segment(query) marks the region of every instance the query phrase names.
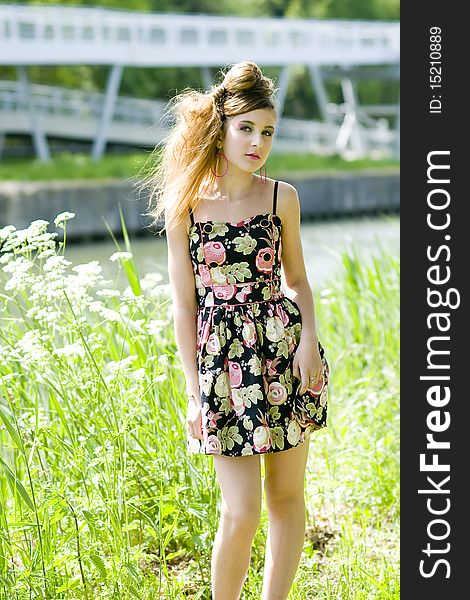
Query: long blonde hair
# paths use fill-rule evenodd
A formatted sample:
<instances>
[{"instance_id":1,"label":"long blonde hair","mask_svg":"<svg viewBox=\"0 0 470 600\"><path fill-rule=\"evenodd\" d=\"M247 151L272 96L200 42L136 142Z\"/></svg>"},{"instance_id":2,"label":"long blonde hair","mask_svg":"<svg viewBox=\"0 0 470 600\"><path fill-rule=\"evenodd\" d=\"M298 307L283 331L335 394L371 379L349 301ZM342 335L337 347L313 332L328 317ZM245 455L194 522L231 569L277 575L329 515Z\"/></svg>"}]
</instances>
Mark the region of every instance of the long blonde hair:
<instances>
[{"instance_id":1,"label":"long blonde hair","mask_svg":"<svg viewBox=\"0 0 470 600\"><path fill-rule=\"evenodd\" d=\"M164 215L165 224L160 232L161 234L170 222L172 227L182 222L190 207L194 210L200 201L202 193L215 182L214 170L217 158L217 138L224 126L226 118L262 108L272 108L276 113L275 90L273 81L262 73L259 67L254 62L244 61L231 66L224 76L222 82L214 86L208 91L202 92L189 88L185 89L170 100L165 111L165 117L170 119L172 123L169 135L164 139L162 145L155 148L147 161L152 163L149 173L138 187L148 189L148 208L152 226L156 225Z\"/></svg>"}]
</instances>

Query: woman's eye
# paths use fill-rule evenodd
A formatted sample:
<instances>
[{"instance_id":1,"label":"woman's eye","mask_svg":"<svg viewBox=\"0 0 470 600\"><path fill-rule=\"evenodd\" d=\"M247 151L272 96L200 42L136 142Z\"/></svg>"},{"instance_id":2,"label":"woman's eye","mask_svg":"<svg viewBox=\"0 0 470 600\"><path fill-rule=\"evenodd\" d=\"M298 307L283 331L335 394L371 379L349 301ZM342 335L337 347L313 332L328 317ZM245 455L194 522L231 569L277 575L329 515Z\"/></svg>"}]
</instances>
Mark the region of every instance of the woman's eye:
<instances>
[{"instance_id":1,"label":"woman's eye","mask_svg":"<svg viewBox=\"0 0 470 600\"><path fill-rule=\"evenodd\" d=\"M249 126L244 126L240 128L242 131L246 131L251 132L252 130L253 129ZM269 131L265 131L262 133L270 137L273 135L273 132Z\"/></svg>"}]
</instances>

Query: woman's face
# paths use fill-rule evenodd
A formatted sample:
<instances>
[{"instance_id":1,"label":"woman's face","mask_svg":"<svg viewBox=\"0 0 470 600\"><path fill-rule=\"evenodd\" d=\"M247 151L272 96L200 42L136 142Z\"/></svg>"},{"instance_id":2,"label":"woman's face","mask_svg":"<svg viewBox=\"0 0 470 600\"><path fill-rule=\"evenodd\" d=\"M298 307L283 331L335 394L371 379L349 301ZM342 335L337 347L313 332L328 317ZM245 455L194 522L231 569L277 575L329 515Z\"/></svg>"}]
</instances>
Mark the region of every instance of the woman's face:
<instances>
[{"instance_id":1,"label":"woman's face","mask_svg":"<svg viewBox=\"0 0 470 600\"><path fill-rule=\"evenodd\" d=\"M229 163L246 172L254 172L264 165L271 150L275 124L275 114L273 109L263 108L227 118L222 149Z\"/></svg>"}]
</instances>

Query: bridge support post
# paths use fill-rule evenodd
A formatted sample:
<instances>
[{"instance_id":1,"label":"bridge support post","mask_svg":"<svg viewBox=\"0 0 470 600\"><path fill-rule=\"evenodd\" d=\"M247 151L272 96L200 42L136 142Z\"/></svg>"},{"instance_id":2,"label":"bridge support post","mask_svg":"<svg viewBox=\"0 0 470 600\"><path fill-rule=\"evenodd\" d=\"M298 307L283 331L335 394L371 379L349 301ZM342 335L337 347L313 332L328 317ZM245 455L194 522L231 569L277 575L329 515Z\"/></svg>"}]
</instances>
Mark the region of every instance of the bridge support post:
<instances>
[{"instance_id":1,"label":"bridge support post","mask_svg":"<svg viewBox=\"0 0 470 600\"><path fill-rule=\"evenodd\" d=\"M112 119L118 91L122 76L123 66L121 65L113 65L110 71L107 82L103 108L97 132L92 149L92 159L95 161L100 159L104 152L106 145L107 132Z\"/></svg>"},{"instance_id":2,"label":"bridge support post","mask_svg":"<svg viewBox=\"0 0 470 600\"><path fill-rule=\"evenodd\" d=\"M213 78L209 67L205 66L201 69L202 76L202 80L204 88L208 91L211 87L213 83Z\"/></svg>"},{"instance_id":3,"label":"bridge support post","mask_svg":"<svg viewBox=\"0 0 470 600\"><path fill-rule=\"evenodd\" d=\"M322 119L329 126L328 143L330 152L333 153L336 148L336 141L335 137L336 125L335 120L332 114L327 108L330 103L321 69L318 65L309 65L308 68L311 81L318 104L319 111Z\"/></svg>"},{"instance_id":4,"label":"bridge support post","mask_svg":"<svg viewBox=\"0 0 470 600\"><path fill-rule=\"evenodd\" d=\"M350 121L350 134L349 134L352 150L360 156L364 155L365 150L363 137L361 131L361 126L358 121L358 104L356 92L353 81L349 78L343 78L341 81L341 87L343 92L343 96L346 106L345 122Z\"/></svg>"},{"instance_id":5,"label":"bridge support post","mask_svg":"<svg viewBox=\"0 0 470 600\"><path fill-rule=\"evenodd\" d=\"M290 67L291 66L287 65L282 68L279 78L279 83L277 97L278 110L277 119L281 118L284 108L286 98L287 94L288 86L290 75Z\"/></svg>"},{"instance_id":6,"label":"bridge support post","mask_svg":"<svg viewBox=\"0 0 470 600\"><path fill-rule=\"evenodd\" d=\"M334 120L328 108L329 100L324 81L320 68L316 65L310 65L308 67L311 80L318 103L319 110L322 118L328 125L334 125Z\"/></svg>"},{"instance_id":7,"label":"bridge support post","mask_svg":"<svg viewBox=\"0 0 470 600\"><path fill-rule=\"evenodd\" d=\"M17 67L17 74L20 86L20 92L22 99L27 105L27 109L29 113L32 133L33 143L36 155L41 161L46 162L50 161L50 154L47 139L40 125L37 113L35 109L34 102L31 92L30 84L27 72L25 66L21 65Z\"/></svg>"}]
</instances>

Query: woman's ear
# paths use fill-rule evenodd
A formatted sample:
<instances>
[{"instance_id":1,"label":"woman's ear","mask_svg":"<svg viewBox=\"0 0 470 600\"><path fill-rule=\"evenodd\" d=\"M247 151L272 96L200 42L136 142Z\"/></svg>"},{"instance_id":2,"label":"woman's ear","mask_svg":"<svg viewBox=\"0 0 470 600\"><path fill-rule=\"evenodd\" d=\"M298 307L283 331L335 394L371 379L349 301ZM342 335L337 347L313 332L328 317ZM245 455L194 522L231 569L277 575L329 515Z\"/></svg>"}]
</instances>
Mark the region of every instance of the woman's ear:
<instances>
[{"instance_id":1,"label":"woman's ear","mask_svg":"<svg viewBox=\"0 0 470 600\"><path fill-rule=\"evenodd\" d=\"M224 128L222 127L217 136L216 141L216 145L218 149L222 149L225 135Z\"/></svg>"}]
</instances>

